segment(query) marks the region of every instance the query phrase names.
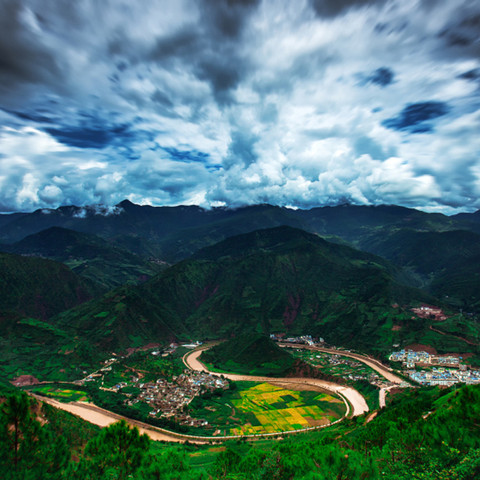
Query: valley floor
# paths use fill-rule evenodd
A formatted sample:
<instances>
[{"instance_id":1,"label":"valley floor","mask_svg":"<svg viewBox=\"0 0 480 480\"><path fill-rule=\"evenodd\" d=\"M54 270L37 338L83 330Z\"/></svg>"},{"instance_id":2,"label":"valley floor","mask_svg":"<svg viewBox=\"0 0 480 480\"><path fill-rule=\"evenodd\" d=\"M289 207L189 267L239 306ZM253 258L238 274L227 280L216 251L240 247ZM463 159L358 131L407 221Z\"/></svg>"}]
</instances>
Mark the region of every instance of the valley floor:
<instances>
[{"instance_id":1,"label":"valley floor","mask_svg":"<svg viewBox=\"0 0 480 480\"><path fill-rule=\"evenodd\" d=\"M307 386L312 386L324 389L334 393L346 400L347 408L347 415L357 416L369 411L366 401L363 396L353 388L339 385L329 382L323 380L307 378L275 378L233 374L208 372L214 375L222 375L232 381L248 381L278 383L285 384L298 389ZM189 353L184 356L184 362L189 368L199 371L208 371L207 367L198 359L201 354L208 346ZM353 410L350 412L350 408L349 403Z\"/></svg>"},{"instance_id":2,"label":"valley floor","mask_svg":"<svg viewBox=\"0 0 480 480\"><path fill-rule=\"evenodd\" d=\"M273 378L261 376L254 376L208 372L207 368L199 359L200 354L208 347L204 347L184 354L183 362L190 369L196 371L204 371L216 376L222 376L233 381L243 381L264 382L298 391L308 390L327 391L335 394L345 402L346 411L343 417L331 423L336 423L348 416L357 416L366 413L369 409L363 396L353 388L313 378ZM48 397L34 395L35 397L55 407L72 413L93 424L104 427L123 419L133 426L137 427L142 433L146 433L152 440L174 442L207 443L221 440L244 437L248 435L221 437L205 437L175 433L161 428L152 426L99 407L93 404L79 401L64 403ZM251 435L252 437L275 436L281 433L282 435L289 432L277 432L270 434L261 434Z\"/></svg>"}]
</instances>

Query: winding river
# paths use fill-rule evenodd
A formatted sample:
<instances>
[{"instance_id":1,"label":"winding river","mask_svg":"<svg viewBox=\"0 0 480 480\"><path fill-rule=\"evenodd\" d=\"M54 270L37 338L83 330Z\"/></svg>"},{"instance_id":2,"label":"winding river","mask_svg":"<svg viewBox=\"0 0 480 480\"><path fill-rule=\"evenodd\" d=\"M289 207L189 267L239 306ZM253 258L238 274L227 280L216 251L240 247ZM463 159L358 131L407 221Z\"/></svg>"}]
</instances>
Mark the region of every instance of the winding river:
<instances>
[{"instance_id":1,"label":"winding river","mask_svg":"<svg viewBox=\"0 0 480 480\"><path fill-rule=\"evenodd\" d=\"M206 367L199 359L201 352L210 347L204 347L188 353L183 357L184 364L192 370L208 372L214 375L224 377L234 381L243 381L266 382L277 384L299 390L306 389L321 389L329 391L339 396L345 403L347 410L344 418L349 415L358 416L368 411L368 406L363 396L353 388L318 379L306 378L278 378L209 372ZM104 409L90 403L80 402L63 403L43 396L33 395L38 399L55 407L72 413L93 424L104 427L122 419L131 425L139 428L140 432L148 435L152 440L174 442L207 443L214 441L241 438L237 436L221 437L207 437L179 434L134 420ZM244 435L248 438L262 437L283 435L295 432L278 432L273 434L251 435Z\"/></svg>"}]
</instances>

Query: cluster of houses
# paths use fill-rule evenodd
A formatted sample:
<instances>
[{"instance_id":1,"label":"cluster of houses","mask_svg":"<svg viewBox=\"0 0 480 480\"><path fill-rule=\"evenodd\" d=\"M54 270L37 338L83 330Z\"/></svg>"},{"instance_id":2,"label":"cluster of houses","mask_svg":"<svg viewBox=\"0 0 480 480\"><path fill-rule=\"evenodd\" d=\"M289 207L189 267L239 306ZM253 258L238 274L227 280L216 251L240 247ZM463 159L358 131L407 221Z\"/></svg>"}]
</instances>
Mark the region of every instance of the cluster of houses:
<instances>
[{"instance_id":1,"label":"cluster of houses","mask_svg":"<svg viewBox=\"0 0 480 480\"><path fill-rule=\"evenodd\" d=\"M473 384L480 383L480 371L473 369L469 369L467 365L462 363L462 357L454 355L434 355L424 351L400 350L391 354L389 358L391 361L402 362L402 366L406 369L405 372L411 379L423 385L432 385L450 386L456 383L460 383ZM434 367L428 370L415 370L416 365L427 367Z\"/></svg>"},{"instance_id":2,"label":"cluster of houses","mask_svg":"<svg viewBox=\"0 0 480 480\"><path fill-rule=\"evenodd\" d=\"M432 319L436 321L443 321L448 318L446 314L442 311L442 309L436 306L427 305L423 305L420 307L410 309L414 313L420 318L428 319Z\"/></svg>"},{"instance_id":3,"label":"cluster of houses","mask_svg":"<svg viewBox=\"0 0 480 480\"><path fill-rule=\"evenodd\" d=\"M389 358L391 361L402 362L402 365L407 368L414 368L416 364L448 366L457 367L461 366L462 357L451 355L433 355L423 351L415 351L402 349L402 350L392 353Z\"/></svg>"},{"instance_id":4,"label":"cluster of houses","mask_svg":"<svg viewBox=\"0 0 480 480\"><path fill-rule=\"evenodd\" d=\"M480 372L473 370L466 370L448 369L441 367L439 368L434 368L430 371L421 370L423 371L409 370L407 373L411 379L423 385L427 385L432 386L436 385L447 386L451 386L457 383L476 384L480 383Z\"/></svg>"},{"instance_id":5,"label":"cluster of houses","mask_svg":"<svg viewBox=\"0 0 480 480\"><path fill-rule=\"evenodd\" d=\"M219 389L227 390L229 386L228 380L208 373L185 370L181 375L174 376L170 382L163 378L159 378L154 382L148 382L142 383L141 379L132 377L133 385L140 389L140 393L134 397L132 396L127 400L127 404L131 406L139 402L147 403L152 409L150 415L154 417L165 418L173 418L179 423L183 425L196 426L202 426L206 424L206 420L192 418L184 411L186 406L197 396L206 392L213 392Z\"/></svg>"},{"instance_id":6,"label":"cluster of houses","mask_svg":"<svg viewBox=\"0 0 480 480\"><path fill-rule=\"evenodd\" d=\"M300 344L313 345L321 343L325 343L323 338L314 338L310 335L304 335L296 337L291 337L285 338L285 333L280 333L278 334L270 334L270 339L276 342L288 343L293 344Z\"/></svg>"}]
</instances>

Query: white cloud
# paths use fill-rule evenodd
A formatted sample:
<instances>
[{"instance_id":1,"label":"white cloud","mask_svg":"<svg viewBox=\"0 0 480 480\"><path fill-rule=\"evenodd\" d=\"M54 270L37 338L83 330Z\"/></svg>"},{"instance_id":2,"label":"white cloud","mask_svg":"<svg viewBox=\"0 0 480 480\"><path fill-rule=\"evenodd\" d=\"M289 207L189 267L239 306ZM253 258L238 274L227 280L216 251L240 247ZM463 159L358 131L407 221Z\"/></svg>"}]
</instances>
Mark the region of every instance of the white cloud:
<instances>
[{"instance_id":1,"label":"white cloud","mask_svg":"<svg viewBox=\"0 0 480 480\"><path fill-rule=\"evenodd\" d=\"M115 203L125 198L140 203L159 204L198 203L205 205L269 202L285 205L310 206L350 201L357 203L396 203L443 211L480 208L478 177L480 158L480 91L478 81L461 78L462 73L480 67L471 46L459 47L448 40L460 32L463 17L472 15L473 2L442 0L429 5L418 0L360 3L366 8L340 9L333 14L316 14L309 1L259 2L258 7L237 7L234 23L221 3L149 1L148 7L127 1L71 2L60 0L53 10L39 0L24 0L20 14L6 9L1 21L0 48L11 71L0 77L1 122L0 137L0 207L12 209L25 209L69 203ZM419 134L385 128L381 121L398 116L408 104L432 101L444 102L451 110L433 123L432 132ZM366 80L379 68L386 68L393 78L384 85Z\"/></svg>"}]
</instances>

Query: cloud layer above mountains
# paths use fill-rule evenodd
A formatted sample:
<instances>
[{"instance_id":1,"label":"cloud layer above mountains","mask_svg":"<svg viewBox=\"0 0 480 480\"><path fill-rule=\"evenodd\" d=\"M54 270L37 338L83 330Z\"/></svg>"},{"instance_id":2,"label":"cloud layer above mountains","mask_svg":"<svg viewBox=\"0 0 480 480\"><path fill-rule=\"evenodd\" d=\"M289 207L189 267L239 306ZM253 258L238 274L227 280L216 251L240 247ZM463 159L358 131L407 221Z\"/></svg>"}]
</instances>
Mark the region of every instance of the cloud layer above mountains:
<instances>
[{"instance_id":1,"label":"cloud layer above mountains","mask_svg":"<svg viewBox=\"0 0 480 480\"><path fill-rule=\"evenodd\" d=\"M55 0L3 0L0 5L0 211L28 210L65 204L114 204L126 198L137 203L158 205L197 204L207 206L267 203L305 208L349 202L357 204L399 204L443 213L480 209L480 3L475 0L295 0L191 0L134 2L123 0Z\"/></svg>"}]
</instances>

